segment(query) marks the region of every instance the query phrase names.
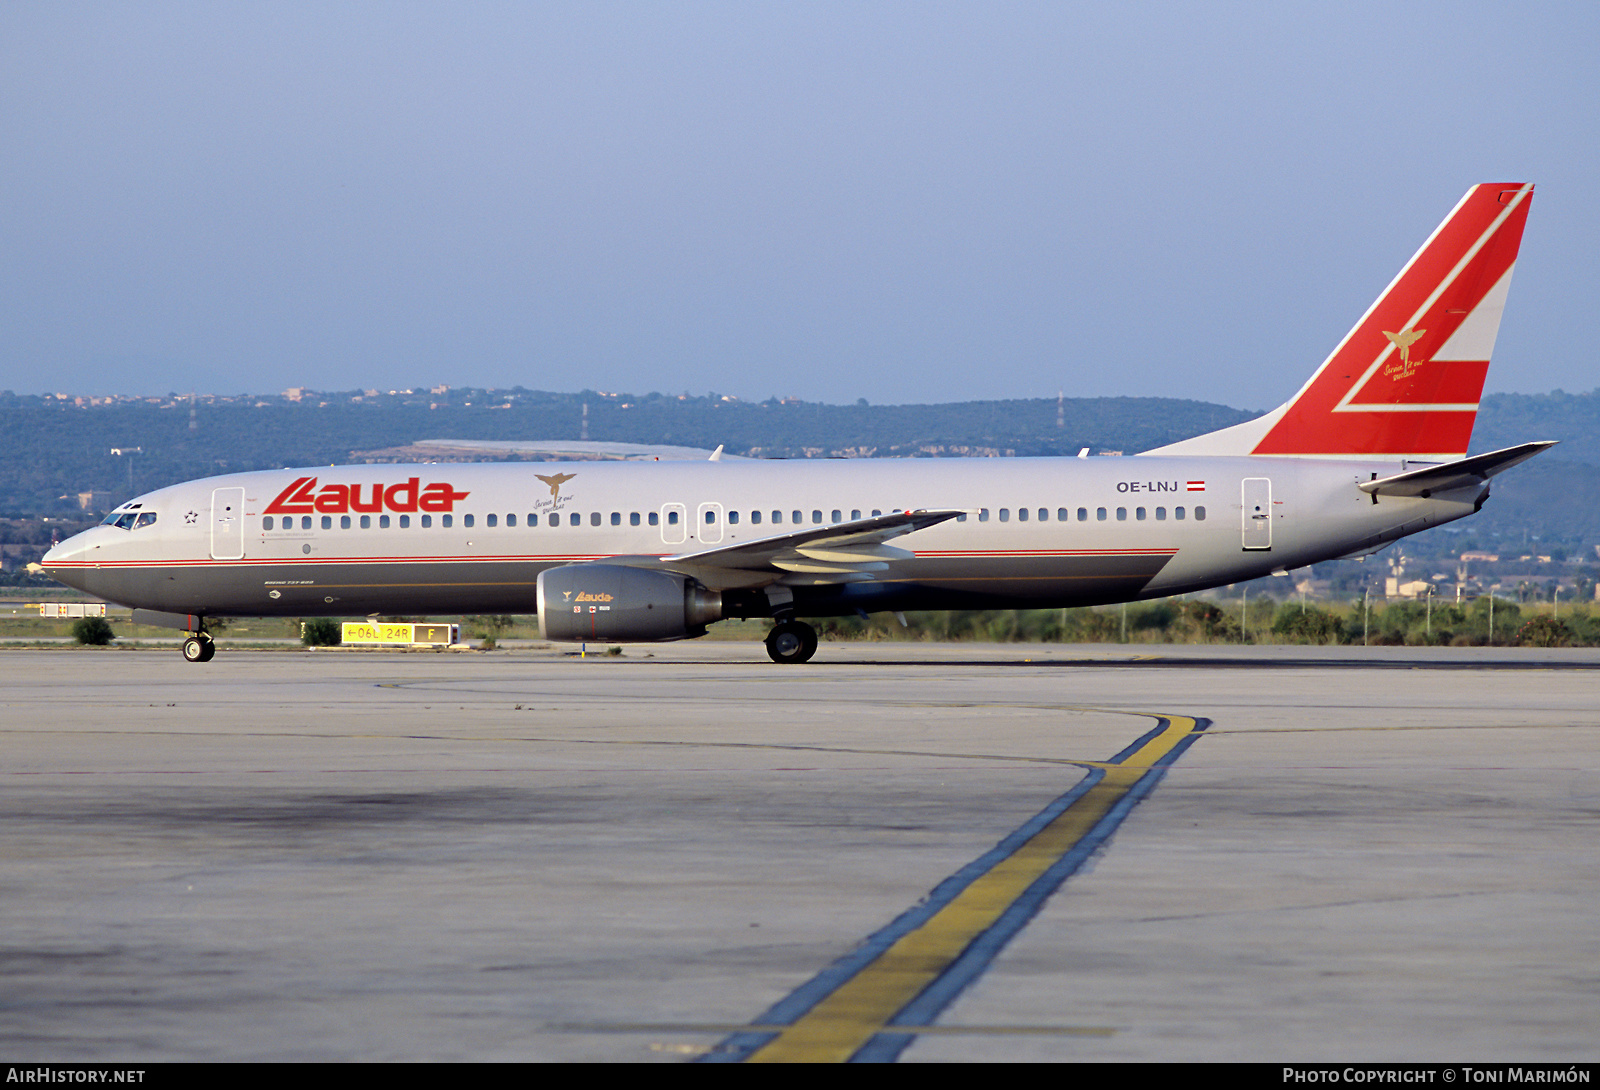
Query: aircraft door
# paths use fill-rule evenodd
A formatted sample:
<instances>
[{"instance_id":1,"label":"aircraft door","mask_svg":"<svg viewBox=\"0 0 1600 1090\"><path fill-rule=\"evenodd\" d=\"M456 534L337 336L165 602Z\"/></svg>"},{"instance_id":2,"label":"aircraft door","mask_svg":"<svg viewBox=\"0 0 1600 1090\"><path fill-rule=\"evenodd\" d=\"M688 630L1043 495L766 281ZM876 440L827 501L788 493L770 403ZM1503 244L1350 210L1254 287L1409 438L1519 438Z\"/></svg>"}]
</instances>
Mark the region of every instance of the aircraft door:
<instances>
[{"instance_id":1,"label":"aircraft door","mask_svg":"<svg viewBox=\"0 0 1600 1090\"><path fill-rule=\"evenodd\" d=\"M723 535L723 509L721 503L703 503L699 505L697 520L699 539L703 544L713 544L721 542Z\"/></svg>"},{"instance_id":2,"label":"aircraft door","mask_svg":"<svg viewBox=\"0 0 1600 1090\"><path fill-rule=\"evenodd\" d=\"M684 504L663 504L660 514L662 541L667 544L681 544L686 540L687 514Z\"/></svg>"},{"instance_id":3,"label":"aircraft door","mask_svg":"<svg viewBox=\"0 0 1600 1090\"><path fill-rule=\"evenodd\" d=\"M1269 551L1272 545L1272 522L1273 508L1271 480L1266 478L1248 478L1241 481L1242 492L1242 549Z\"/></svg>"},{"instance_id":4,"label":"aircraft door","mask_svg":"<svg viewBox=\"0 0 1600 1090\"><path fill-rule=\"evenodd\" d=\"M219 488L212 491L210 555L213 559L226 560L241 559L244 554L244 532L242 514L245 490L241 488Z\"/></svg>"}]
</instances>

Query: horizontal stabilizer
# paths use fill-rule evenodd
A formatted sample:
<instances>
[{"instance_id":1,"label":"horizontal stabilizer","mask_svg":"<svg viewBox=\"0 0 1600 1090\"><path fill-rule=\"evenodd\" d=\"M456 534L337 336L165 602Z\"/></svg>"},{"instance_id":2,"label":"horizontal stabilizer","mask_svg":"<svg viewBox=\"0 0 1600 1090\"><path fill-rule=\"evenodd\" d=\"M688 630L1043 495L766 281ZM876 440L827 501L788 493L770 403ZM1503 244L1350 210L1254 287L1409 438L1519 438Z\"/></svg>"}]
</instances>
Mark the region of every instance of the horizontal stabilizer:
<instances>
[{"instance_id":1,"label":"horizontal stabilizer","mask_svg":"<svg viewBox=\"0 0 1600 1090\"><path fill-rule=\"evenodd\" d=\"M1492 477L1529 459L1556 444L1553 440L1527 443L1443 464L1425 467L1359 484L1361 491L1376 495L1427 497L1435 493L1480 484Z\"/></svg>"}]
</instances>

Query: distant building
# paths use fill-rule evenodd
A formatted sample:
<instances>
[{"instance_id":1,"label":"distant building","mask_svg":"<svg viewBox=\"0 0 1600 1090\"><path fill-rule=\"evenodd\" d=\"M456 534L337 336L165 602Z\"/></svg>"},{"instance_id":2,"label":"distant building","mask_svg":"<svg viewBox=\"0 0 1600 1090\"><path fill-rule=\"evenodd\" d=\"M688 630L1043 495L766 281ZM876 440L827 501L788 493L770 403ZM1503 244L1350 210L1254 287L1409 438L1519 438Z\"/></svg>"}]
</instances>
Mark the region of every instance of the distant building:
<instances>
[{"instance_id":1,"label":"distant building","mask_svg":"<svg viewBox=\"0 0 1600 1090\"><path fill-rule=\"evenodd\" d=\"M81 509L90 512L109 510L111 506L111 493L102 491L90 491L77 493L77 500Z\"/></svg>"},{"instance_id":2,"label":"distant building","mask_svg":"<svg viewBox=\"0 0 1600 1090\"><path fill-rule=\"evenodd\" d=\"M1402 582L1397 577L1390 577L1386 579L1385 590L1386 596L1390 598L1415 599L1428 596L1434 589L1433 583L1421 580Z\"/></svg>"}]
</instances>

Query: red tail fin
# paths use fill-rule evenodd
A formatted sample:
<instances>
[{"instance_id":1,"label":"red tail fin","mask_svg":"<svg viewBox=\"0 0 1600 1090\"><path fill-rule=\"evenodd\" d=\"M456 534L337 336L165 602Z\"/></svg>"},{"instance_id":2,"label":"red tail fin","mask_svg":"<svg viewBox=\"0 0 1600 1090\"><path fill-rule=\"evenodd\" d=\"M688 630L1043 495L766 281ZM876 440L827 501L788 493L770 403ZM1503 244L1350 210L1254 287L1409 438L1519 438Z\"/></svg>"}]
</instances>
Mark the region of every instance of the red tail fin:
<instances>
[{"instance_id":1,"label":"red tail fin","mask_svg":"<svg viewBox=\"0 0 1600 1090\"><path fill-rule=\"evenodd\" d=\"M1161 454L1236 454L1453 458L1466 454L1526 218L1533 185L1485 184L1472 188L1307 383L1288 403L1257 420L1161 448Z\"/></svg>"}]
</instances>

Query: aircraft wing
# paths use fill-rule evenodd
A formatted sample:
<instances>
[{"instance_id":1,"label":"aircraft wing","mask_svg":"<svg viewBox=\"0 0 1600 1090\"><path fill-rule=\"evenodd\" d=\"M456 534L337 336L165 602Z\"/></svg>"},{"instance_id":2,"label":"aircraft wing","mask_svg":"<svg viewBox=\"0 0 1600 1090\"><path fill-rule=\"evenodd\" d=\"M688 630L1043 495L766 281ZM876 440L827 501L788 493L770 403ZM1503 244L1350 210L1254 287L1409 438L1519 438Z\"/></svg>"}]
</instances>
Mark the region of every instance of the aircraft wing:
<instances>
[{"instance_id":1,"label":"aircraft wing","mask_svg":"<svg viewBox=\"0 0 1600 1090\"><path fill-rule=\"evenodd\" d=\"M827 584L866 580L889 568L890 562L912 558L914 553L888 544L891 539L953 519L967 512L961 509L925 509L899 512L822 526L660 558L660 564L680 570L780 573L779 581L789 585Z\"/></svg>"},{"instance_id":2,"label":"aircraft wing","mask_svg":"<svg viewBox=\"0 0 1600 1090\"><path fill-rule=\"evenodd\" d=\"M1376 495L1416 496L1427 497L1436 493L1483 483L1490 478L1529 459L1556 444L1553 440L1527 443L1451 462L1421 468L1358 484L1361 491Z\"/></svg>"}]
</instances>

